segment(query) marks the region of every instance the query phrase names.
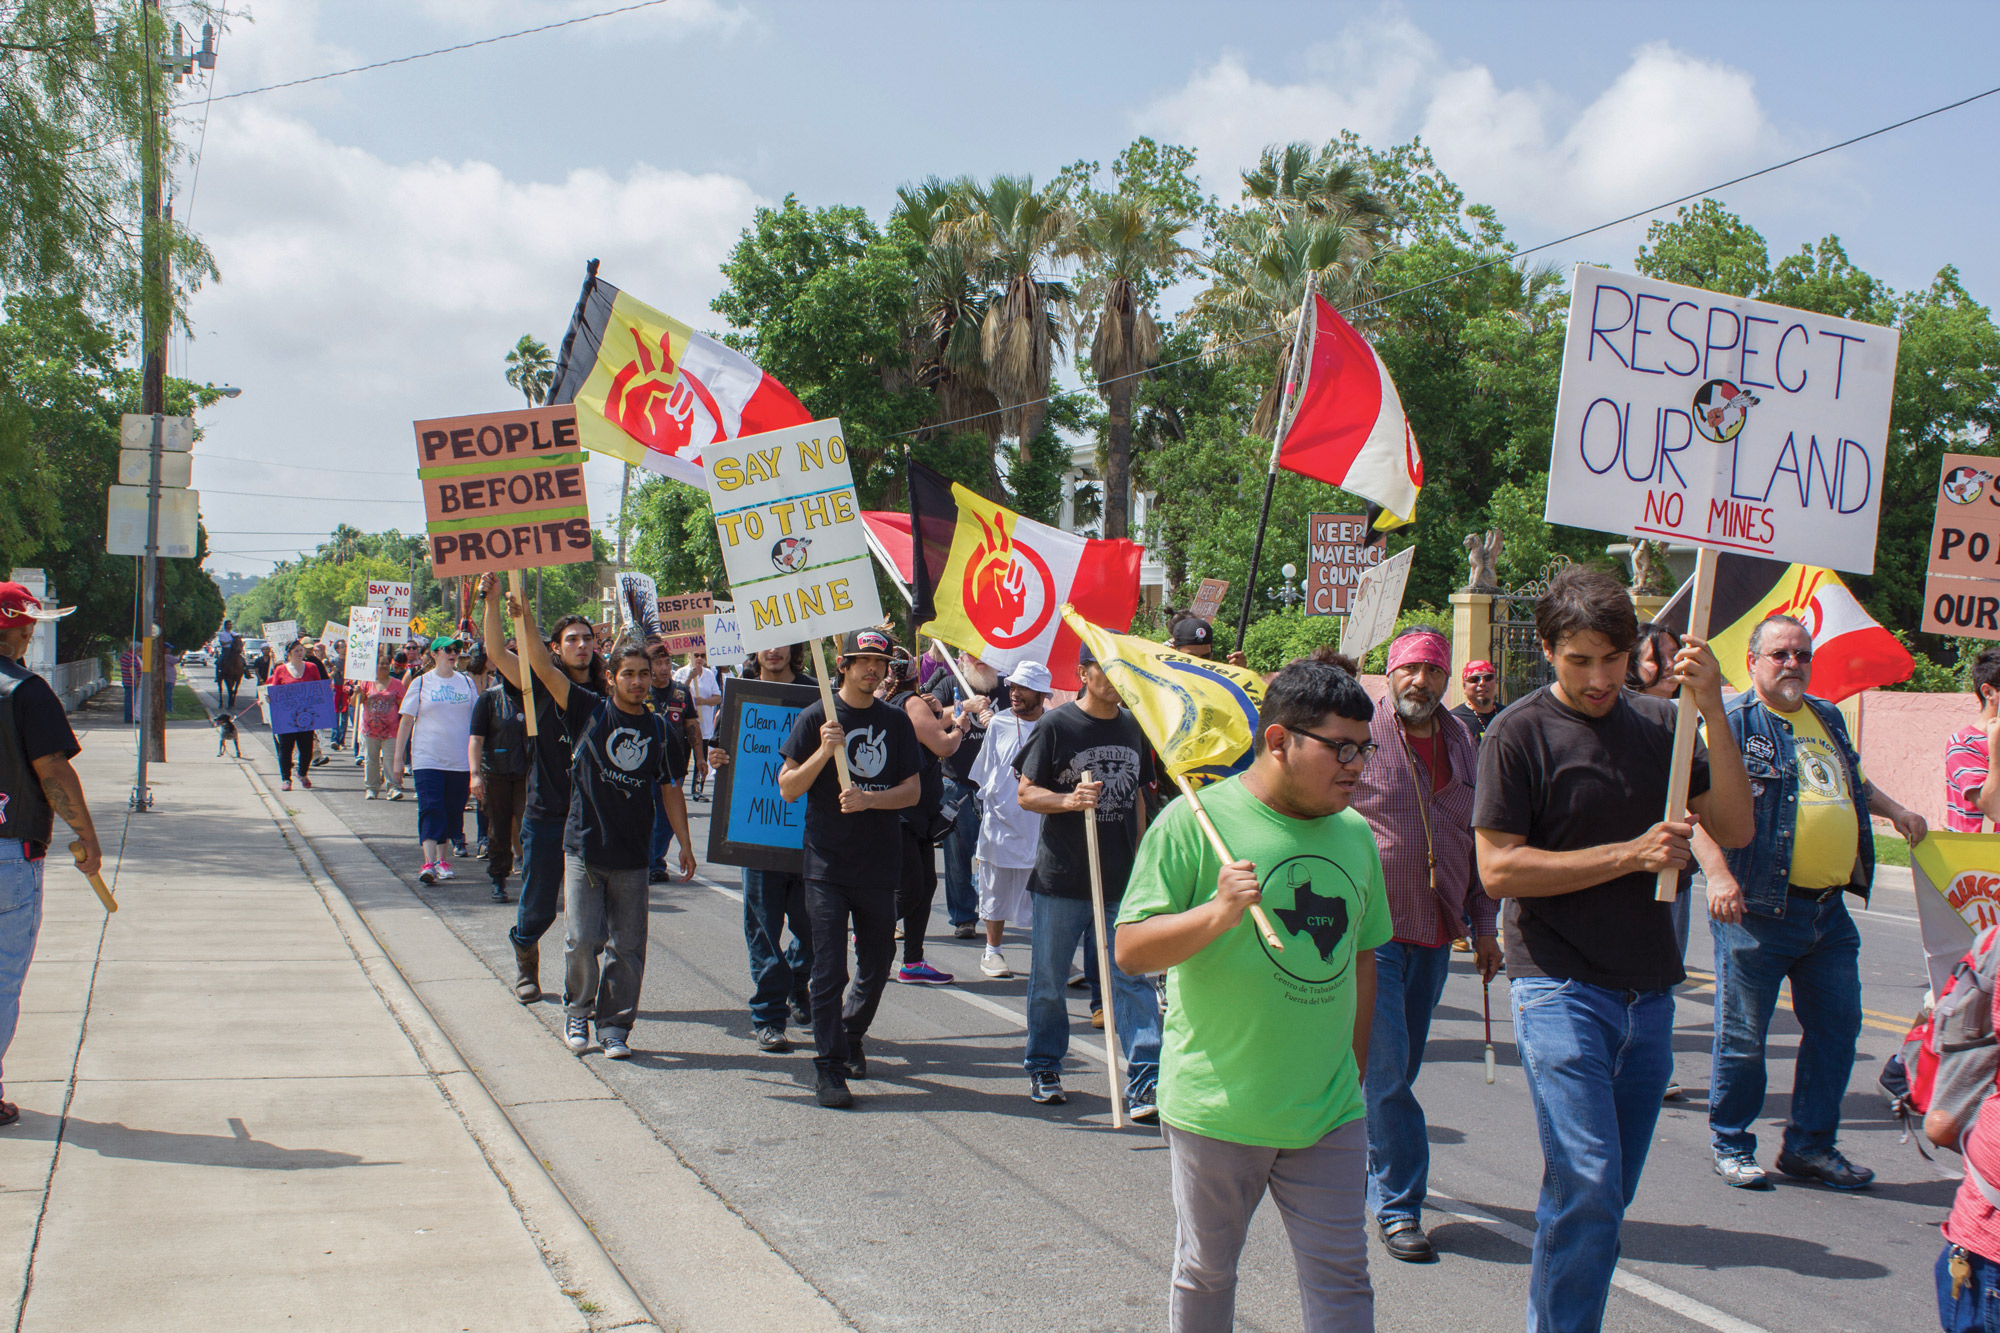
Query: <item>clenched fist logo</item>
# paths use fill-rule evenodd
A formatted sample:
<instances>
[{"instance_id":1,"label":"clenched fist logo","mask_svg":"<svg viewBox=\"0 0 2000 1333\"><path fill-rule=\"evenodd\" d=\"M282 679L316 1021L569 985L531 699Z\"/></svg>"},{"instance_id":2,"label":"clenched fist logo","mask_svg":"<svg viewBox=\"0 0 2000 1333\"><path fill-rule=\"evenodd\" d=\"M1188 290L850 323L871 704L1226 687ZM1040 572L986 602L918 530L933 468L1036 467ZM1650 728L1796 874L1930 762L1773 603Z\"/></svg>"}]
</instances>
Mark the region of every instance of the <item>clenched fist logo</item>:
<instances>
[{"instance_id":1,"label":"clenched fist logo","mask_svg":"<svg viewBox=\"0 0 2000 1333\"><path fill-rule=\"evenodd\" d=\"M616 374L607 395L606 414L629 435L653 451L674 452L675 437L685 432L674 430L674 414L670 400L674 394L676 377L670 334L662 332L656 349L650 347L637 328L627 329L635 344L637 355Z\"/></svg>"},{"instance_id":2,"label":"clenched fist logo","mask_svg":"<svg viewBox=\"0 0 2000 1333\"><path fill-rule=\"evenodd\" d=\"M848 740L850 768L856 778L873 779L884 770L887 760L886 733L876 728L868 728L863 730L849 733Z\"/></svg>"}]
</instances>

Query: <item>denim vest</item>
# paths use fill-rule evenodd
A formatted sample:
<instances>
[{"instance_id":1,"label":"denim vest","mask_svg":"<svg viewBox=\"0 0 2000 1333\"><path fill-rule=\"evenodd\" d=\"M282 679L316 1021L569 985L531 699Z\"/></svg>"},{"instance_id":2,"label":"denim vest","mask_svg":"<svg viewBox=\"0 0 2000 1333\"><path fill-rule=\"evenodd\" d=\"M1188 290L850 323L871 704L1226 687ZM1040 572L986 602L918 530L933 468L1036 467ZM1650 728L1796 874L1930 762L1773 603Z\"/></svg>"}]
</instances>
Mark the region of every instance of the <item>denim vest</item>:
<instances>
[{"instance_id":1,"label":"denim vest","mask_svg":"<svg viewBox=\"0 0 2000 1333\"><path fill-rule=\"evenodd\" d=\"M1781 918L1787 913L1797 806L1797 771L1793 730L1785 716L1765 707L1753 689L1731 699L1726 710L1731 729L1742 752L1754 799L1755 837L1745 848L1724 851L1730 871L1742 888L1746 909L1759 915ZM1860 779L1860 763L1836 706L1808 695L1803 703L1813 711L1844 762L1856 809L1858 841L1854 872L1848 886L1867 901L1876 863L1867 805L1868 786Z\"/></svg>"}]
</instances>

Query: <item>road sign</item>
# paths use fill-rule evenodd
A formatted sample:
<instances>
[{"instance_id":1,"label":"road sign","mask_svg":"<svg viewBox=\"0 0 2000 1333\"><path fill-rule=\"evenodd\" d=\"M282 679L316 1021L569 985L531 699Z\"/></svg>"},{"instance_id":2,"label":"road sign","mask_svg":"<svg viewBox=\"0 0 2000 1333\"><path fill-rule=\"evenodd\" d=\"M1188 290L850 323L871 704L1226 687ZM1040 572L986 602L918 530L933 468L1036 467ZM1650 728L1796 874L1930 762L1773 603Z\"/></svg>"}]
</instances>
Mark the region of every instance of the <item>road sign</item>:
<instances>
[{"instance_id":1,"label":"road sign","mask_svg":"<svg viewBox=\"0 0 2000 1333\"><path fill-rule=\"evenodd\" d=\"M126 413L121 416L120 444L123 449L151 451L153 442L153 418L150 414ZM191 449L194 441L194 420L188 416L167 416L162 419L162 446L164 450L185 453Z\"/></svg>"},{"instance_id":2,"label":"road sign","mask_svg":"<svg viewBox=\"0 0 2000 1333\"><path fill-rule=\"evenodd\" d=\"M151 450L120 449L117 482L126 486L149 487L151 480ZM161 455L161 488L184 489L191 485L192 454L163 451Z\"/></svg>"},{"instance_id":3,"label":"road sign","mask_svg":"<svg viewBox=\"0 0 2000 1333\"><path fill-rule=\"evenodd\" d=\"M115 484L108 488L106 546L107 554L141 556L146 555L149 488ZM199 491L163 488L160 494L157 552L161 557L190 558L196 554L199 513Z\"/></svg>"}]
</instances>

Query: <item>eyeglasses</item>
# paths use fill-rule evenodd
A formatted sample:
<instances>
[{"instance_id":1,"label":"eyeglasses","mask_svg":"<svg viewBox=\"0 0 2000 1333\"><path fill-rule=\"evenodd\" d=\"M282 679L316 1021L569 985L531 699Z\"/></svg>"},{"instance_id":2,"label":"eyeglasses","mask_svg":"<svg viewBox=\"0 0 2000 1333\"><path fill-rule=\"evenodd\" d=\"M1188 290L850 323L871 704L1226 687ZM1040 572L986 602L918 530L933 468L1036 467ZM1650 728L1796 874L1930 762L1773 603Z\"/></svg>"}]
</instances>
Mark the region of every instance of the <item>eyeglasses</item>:
<instances>
[{"instance_id":1,"label":"eyeglasses","mask_svg":"<svg viewBox=\"0 0 2000 1333\"><path fill-rule=\"evenodd\" d=\"M1486 674L1464 676L1464 683L1469 684L1482 684L1493 683L1497 679L1495 675Z\"/></svg>"},{"instance_id":2,"label":"eyeglasses","mask_svg":"<svg viewBox=\"0 0 2000 1333\"><path fill-rule=\"evenodd\" d=\"M1810 649L1804 650L1777 650L1760 654L1774 662L1782 665L1789 660L1795 661L1800 665L1808 665L1812 660L1814 652Z\"/></svg>"},{"instance_id":3,"label":"eyeglasses","mask_svg":"<svg viewBox=\"0 0 2000 1333\"><path fill-rule=\"evenodd\" d=\"M1358 743L1350 741L1336 741L1299 728L1285 727L1286 730L1318 742L1332 751L1336 761L1343 765L1365 764L1379 748L1374 742Z\"/></svg>"}]
</instances>

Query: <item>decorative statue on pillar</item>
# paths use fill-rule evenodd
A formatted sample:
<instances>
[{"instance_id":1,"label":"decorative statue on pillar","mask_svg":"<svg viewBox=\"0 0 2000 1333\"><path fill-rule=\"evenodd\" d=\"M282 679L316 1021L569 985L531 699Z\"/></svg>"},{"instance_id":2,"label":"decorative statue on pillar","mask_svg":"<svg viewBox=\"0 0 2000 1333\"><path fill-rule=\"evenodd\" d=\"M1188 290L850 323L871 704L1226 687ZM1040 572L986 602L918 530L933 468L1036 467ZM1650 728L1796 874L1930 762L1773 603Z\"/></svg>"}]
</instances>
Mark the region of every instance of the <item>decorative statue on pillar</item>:
<instances>
[{"instance_id":1,"label":"decorative statue on pillar","mask_svg":"<svg viewBox=\"0 0 2000 1333\"><path fill-rule=\"evenodd\" d=\"M1664 548L1658 541L1642 540L1634 544L1631 555L1634 578L1633 591L1640 594L1664 595L1672 591L1668 581Z\"/></svg>"},{"instance_id":2,"label":"decorative statue on pillar","mask_svg":"<svg viewBox=\"0 0 2000 1333\"><path fill-rule=\"evenodd\" d=\"M1477 534L1468 534L1463 541L1468 554L1469 580L1463 591L1470 593L1491 593L1500 591L1496 573L1496 563L1504 548L1504 538L1497 528L1488 530L1483 539Z\"/></svg>"}]
</instances>

